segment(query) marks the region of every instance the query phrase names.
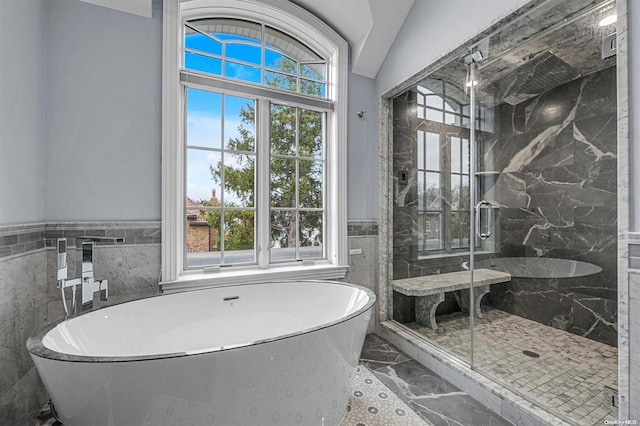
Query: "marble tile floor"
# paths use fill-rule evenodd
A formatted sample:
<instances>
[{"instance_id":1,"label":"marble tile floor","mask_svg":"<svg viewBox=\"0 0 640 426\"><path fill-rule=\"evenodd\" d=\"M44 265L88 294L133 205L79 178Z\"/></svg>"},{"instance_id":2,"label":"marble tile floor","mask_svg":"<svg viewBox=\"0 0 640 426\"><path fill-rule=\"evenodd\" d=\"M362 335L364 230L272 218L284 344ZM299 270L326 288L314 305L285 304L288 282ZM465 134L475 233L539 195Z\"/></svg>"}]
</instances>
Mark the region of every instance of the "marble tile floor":
<instances>
[{"instance_id":1,"label":"marble tile floor","mask_svg":"<svg viewBox=\"0 0 640 426\"><path fill-rule=\"evenodd\" d=\"M603 386L617 387L617 348L601 343L495 309L483 313L483 319L474 319L474 364L477 370L505 385L555 414L579 425L602 425L607 420L616 420L615 414L603 406ZM438 316L438 323L443 331L436 332L417 323L405 324L430 341L465 360L469 359L470 336L468 315L460 313ZM534 353L526 356L523 351Z\"/></svg>"},{"instance_id":2,"label":"marble tile floor","mask_svg":"<svg viewBox=\"0 0 640 426\"><path fill-rule=\"evenodd\" d=\"M376 377L422 418L430 424L438 426L501 426L512 425L508 421L490 410L459 389L418 362L382 338L374 334L369 334L366 339L361 356L361 363L369 368Z\"/></svg>"}]
</instances>

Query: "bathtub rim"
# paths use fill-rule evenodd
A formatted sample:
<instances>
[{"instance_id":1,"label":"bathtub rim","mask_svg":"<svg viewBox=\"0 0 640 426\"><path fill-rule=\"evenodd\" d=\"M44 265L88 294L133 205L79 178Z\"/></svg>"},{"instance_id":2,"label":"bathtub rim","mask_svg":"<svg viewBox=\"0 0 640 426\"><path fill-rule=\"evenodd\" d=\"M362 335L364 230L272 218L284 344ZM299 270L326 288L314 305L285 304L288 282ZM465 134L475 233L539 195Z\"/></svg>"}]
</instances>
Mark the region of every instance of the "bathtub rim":
<instances>
[{"instance_id":1,"label":"bathtub rim","mask_svg":"<svg viewBox=\"0 0 640 426\"><path fill-rule=\"evenodd\" d=\"M329 328L350 320L372 309L377 300L375 293L371 290L356 284L327 280L278 280L274 281L241 284L215 285L209 287L189 290L167 294L156 294L132 300L121 302L91 310L58 320L41 328L28 338L26 344L28 351L32 356L63 362L99 363L115 363L156 360L168 359L209 354L225 351L229 351L291 338ZM256 285L265 285L281 283L297 283L325 283L350 287L364 292L368 296L368 300L363 307L352 313L337 320L314 327L266 339L235 345L210 348L194 351L132 356L98 356L69 354L55 351L44 346L43 340L47 333L65 321L75 319L87 314L115 306L158 297L169 297L173 295L210 290L218 288L234 287Z\"/></svg>"}]
</instances>

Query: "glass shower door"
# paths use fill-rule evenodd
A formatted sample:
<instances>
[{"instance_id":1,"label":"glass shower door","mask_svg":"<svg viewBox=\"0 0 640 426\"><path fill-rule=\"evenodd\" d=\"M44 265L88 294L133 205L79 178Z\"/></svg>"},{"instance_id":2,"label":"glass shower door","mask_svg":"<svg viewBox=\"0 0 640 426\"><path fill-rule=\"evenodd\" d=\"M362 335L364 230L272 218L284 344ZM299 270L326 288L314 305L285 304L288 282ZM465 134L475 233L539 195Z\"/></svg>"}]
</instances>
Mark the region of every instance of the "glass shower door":
<instances>
[{"instance_id":1,"label":"glass shower door","mask_svg":"<svg viewBox=\"0 0 640 426\"><path fill-rule=\"evenodd\" d=\"M615 2L608 0L546 0L529 9L468 51L477 55L467 63L459 56L409 85L392 100L393 120L393 318L414 333L415 338L434 344L486 376L573 424L601 424L616 412L603 406L602 392L615 392L617 377L617 239L616 54L604 49L615 36L615 25L601 23L615 11Z\"/></svg>"},{"instance_id":2,"label":"glass shower door","mask_svg":"<svg viewBox=\"0 0 640 426\"><path fill-rule=\"evenodd\" d=\"M472 321L471 367L573 424L599 424L616 417L615 408L607 409L602 402L602 393L615 388L617 378L616 271L616 79L615 58L603 50L603 43L615 29L599 23L615 11L613 2L571 2L549 1L534 12L542 16L549 10L559 11L544 23L544 30L532 38L519 37L519 22L489 38L483 56L470 64L472 127L472 146L475 156L472 198L476 244L471 248L475 298L479 297L479 282L486 273L497 272L508 275L508 280L491 284ZM528 27L536 22L528 19Z\"/></svg>"},{"instance_id":3,"label":"glass shower door","mask_svg":"<svg viewBox=\"0 0 640 426\"><path fill-rule=\"evenodd\" d=\"M470 188L471 184L470 163L470 119L469 94L465 87L465 67L461 61L456 61L418 82L393 99L393 138L394 142L393 173L396 184L394 188L393 269L393 318L424 338L468 363L470 359L469 309L471 305L468 284L468 272L463 266L469 264L469 248L474 240L470 236Z\"/></svg>"}]
</instances>

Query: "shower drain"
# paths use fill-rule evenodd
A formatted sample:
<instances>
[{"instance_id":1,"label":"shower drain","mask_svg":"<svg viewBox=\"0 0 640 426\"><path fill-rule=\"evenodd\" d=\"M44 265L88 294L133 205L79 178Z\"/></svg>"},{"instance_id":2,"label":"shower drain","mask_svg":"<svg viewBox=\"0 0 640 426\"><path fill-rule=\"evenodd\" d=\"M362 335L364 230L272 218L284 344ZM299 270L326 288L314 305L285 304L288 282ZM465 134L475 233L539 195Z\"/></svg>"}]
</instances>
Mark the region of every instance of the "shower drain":
<instances>
[{"instance_id":1,"label":"shower drain","mask_svg":"<svg viewBox=\"0 0 640 426\"><path fill-rule=\"evenodd\" d=\"M537 353L532 351L526 350L524 350L523 353L525 355L534 358L538 358L541 356Z\"/></svg>"}]
</instances>

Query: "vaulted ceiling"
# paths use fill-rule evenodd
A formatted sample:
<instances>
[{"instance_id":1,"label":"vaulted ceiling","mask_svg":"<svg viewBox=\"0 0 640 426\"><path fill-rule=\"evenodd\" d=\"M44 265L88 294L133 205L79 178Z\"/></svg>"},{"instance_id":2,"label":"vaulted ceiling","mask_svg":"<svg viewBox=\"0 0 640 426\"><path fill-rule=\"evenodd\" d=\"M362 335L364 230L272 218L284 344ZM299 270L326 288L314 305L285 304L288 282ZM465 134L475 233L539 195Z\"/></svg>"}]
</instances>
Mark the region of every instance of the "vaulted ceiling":
<instances>
[{"instance_id":1,"label":"vaulted ceiling","mask_svg":"<svg viewBox=\"0 0 640 426\"><path fill-rule=\"evenodd\" d=\"M289 0L313 13L331 26L346 39L352 49L352 72L371 78L375 78L376 74L405 20L415 0Z\"/></svg>"},{"instance_id":2,"label":"vaulted ceiling","mask_svg":"<svg viewBox=\"0 0 640 426\"><path fill-rule=\"evenodd\" d=\"M415 0L289 0L319 17L342 35L352 48L352 72L361 75L374 79L397 34L402 26ZM144 16L151 17L152 5L152 0L81 0L86 2Z\"/></svg>"}]
</instances>

